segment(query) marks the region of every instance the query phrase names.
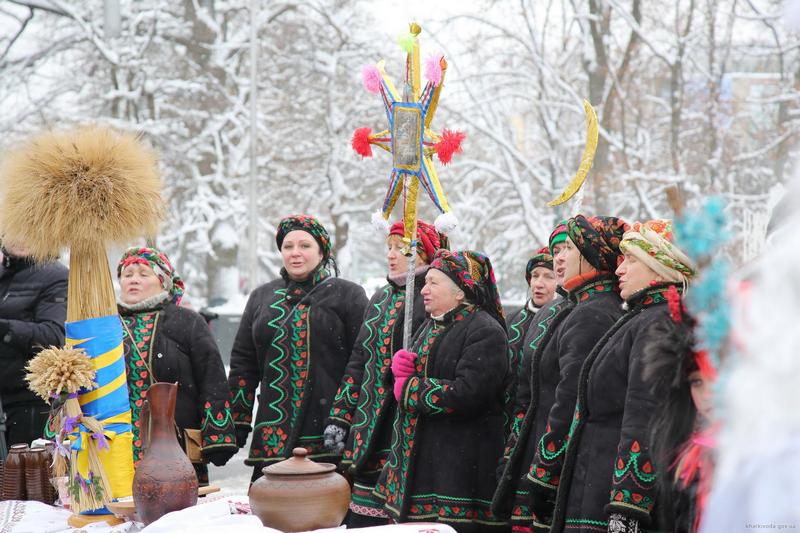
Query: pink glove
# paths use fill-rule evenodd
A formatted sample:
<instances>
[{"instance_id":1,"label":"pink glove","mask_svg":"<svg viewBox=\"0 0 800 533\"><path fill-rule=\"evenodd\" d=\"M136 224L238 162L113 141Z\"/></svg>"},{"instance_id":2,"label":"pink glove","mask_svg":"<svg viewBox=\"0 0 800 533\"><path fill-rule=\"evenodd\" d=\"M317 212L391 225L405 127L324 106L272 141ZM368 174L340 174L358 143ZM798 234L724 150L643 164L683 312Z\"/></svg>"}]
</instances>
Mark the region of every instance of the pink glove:
<instances>
[{"instance_id":1,"label":"pink glove","mask_svg":"<svg viewBox=\"0 0 800 533\"><path fill-rule=\"evenodd\" d=\"M408 378L406 376L401 378L396 378L393 386L393 390L395 399L399 402L402 395L403 389L406 382Z\"/></svg>"},{"instance_id":2,"label":"pink glove","mask_svg":"<svg viewBox=\"0 0 800 533\"><path fill-rule=\"evenodd\" d=\"M396 380L409 377L415 373L416 369L415 361L418 354L401 349L397 351L393 357L391 368Z\"/></svg>"}]
</instances>

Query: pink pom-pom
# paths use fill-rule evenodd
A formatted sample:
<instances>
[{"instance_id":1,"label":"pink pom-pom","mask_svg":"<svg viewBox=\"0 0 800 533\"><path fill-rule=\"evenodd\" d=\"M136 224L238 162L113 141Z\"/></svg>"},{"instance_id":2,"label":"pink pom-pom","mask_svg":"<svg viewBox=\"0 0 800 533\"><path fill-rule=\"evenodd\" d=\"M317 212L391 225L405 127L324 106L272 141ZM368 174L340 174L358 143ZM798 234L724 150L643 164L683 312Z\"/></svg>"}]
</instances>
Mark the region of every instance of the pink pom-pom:
<instances>
[{"instance_id":1,"label":"pink pom-pom","mask_svg":"<svg viewBox=\"0 0 800 533\"><path fill-rule=\"evenodd\" d=\"M372 152L369 137L371 133L371 128L367 127L363 127L355 130L352 139L351 144L354 151L363 157L372 157Z\"/></svg>"},{"instance_id":2,"label":"pink pom-pom","mask_svg":"<svg viewBox=\"0 0 800 533\"><path fill-rule=\"evenodd\" d=\"M466 136L464 132L452 131L445 129L442 133L441 140L435 144L435 149L438 157L441 163L447 165L452 159L453 154L462 152L461 142L462 143Z\"/></svg>"},{"instance_id":3,"label":"pink pom-pom","mask_svg":"<svg viewBox=\"0 0 800 533\"><path fill-rule=\"evenodd\" d=\"M425 74L426 79L431 82L434 86L438 86L441 83L442 73L441 63L442 55L436 55L434 56L430 56L426 59Z\"/></svg>"},{"instance_id":4,"label":"pink pom-pom","mask_svg":"<svg viewBox=\"0 0 800 533\"><path fill-rule=\"evenodd\" d=\"M365 65L362 69L362 79L365 89L369 92L375 94L380 92L382 81L382 77L377 67L373 65Z\"/></svg>"}]
</instances>

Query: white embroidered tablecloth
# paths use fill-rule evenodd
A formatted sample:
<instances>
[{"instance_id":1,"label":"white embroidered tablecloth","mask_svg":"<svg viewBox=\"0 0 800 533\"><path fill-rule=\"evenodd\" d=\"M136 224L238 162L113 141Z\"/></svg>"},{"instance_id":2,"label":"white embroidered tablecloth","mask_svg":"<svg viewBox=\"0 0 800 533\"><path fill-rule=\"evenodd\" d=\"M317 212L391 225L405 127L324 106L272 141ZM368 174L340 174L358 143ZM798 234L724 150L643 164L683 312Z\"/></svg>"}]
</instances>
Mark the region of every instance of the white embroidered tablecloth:
<instances>
[{"instance_id":1,"label":"white embroidered tablecloth","mask_svg":"<svg viewBox=\"0 0 800 533\"><path fill-rule=\"evenodd\" d=\"M127 522L113 527L103 523L91 524L82 528L71 528L67 523L71 511L32 501L0 501L0 533L172 533L178 531L189 531L193 533L217 533L227 531L239 533L282 533L277 530L264 527L256 516L248 514L237 514L247 503L247 497L239 495L221 497L215 500L207 500L195 506L168 514L146 527L134 522ZM454 529L446 525L432 524L398 524L394 525L358 529L359 533L456 533ZM305 533L331 533L344 531L344 526L338 528L318 530Z\"/></svg>"}]
</instances>

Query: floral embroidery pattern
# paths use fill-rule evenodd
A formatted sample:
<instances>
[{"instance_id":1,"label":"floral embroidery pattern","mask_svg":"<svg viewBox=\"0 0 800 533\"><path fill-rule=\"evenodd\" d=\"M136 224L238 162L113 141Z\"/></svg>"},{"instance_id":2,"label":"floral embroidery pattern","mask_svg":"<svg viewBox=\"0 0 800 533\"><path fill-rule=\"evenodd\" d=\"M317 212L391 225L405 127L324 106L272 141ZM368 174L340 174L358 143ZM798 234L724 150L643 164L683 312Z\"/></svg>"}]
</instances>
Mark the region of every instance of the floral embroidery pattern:
<instances>
[{"instance_id":1,"label":"floral embroidery pattern","mask_svg":"<svg viewBox=\"0 0 800 533\"><path fill-rule=\"evenodd\" d=\"M653 507L653 499L644 492L652 490L657 477L651 462L643 453L639 442L635 439L627 452L619 454L616 460L612 486L611 499L612 505L617 504L624 506L634 506L649 513Z\"/></svg>"},{"instance_id":2,"label":"floral embroidery pattern","mask_svg":"<svg viewBox=\"0 0 800 533\"><path fill-rule=\"evenodd\" d=\"M233 427L233 422L229 402L225 400L222 410L216 409L207 401L204 405L204 412L203 421L201 427L203 449L209 449L215 447L234 445L236 442Z\"/></svg>"},{"instance_id":3,"label":"floral embroidery pattern","mask_svg":"<svg viewBox=\"0 0 800 533\"><path fill-rule=\"evenodd\" d=\"M143 313L122 317L127 327L124 335L128 337L128 330L132 337L130 341L133 346L128 355L127 370L127 378L130 402L133 439L133 451L134 463L138 464L143 455L141 434L141 409L144 403L151 379L148 362L157 313Z\"/></svg>"},{"instance_id":4,"label":"floral embroidery pattern","mask_svg":"<svg viewBox=\"0 0 800 533\"><path fill-rule=\"evenodd\" d=\"M253 388L247 386L247 381L240 377L237 384L238 386L231 402L232 407L231 411L233 424L251 426L253 418L252 413L255 397Z\"/></svg>"},{"instance_id":5,"label":"floral embroidery pattern","mask_svg":"<svg viewBox=\"0 0 800 533\"><path fill-rule=\"evenodd\" d=\"M363 347L369 355L365 367L363 381L353 420L353 446L345 451L345 459L357 463L362 460L377 429L378 422L386 407L386 401L393 402L391 395L391 387L386 386L394 348L393 343L394 329L403 322L397 320L401 317L405 299L405 291L395 291L389 296L390 288L386 287L385 299L375 305L376 317L383 317L379 325L363 342ZM382 311L388 306L388 312Z\"/></svg>"},{"instance_id":6,"label":"floral embroidery pattern","mask_svg":"<svg viewBox=\"0 0 800 533\"><path fill-rule=\"evenodd\" d=\"M375 489L375 494L386 502L386 509L399 515L402 507L405 495L405 483L407 479L416 437L416 429L419 419L419 410L401 410L395 419L391 450L382 476ZM415 350L418 354L416 369L416 375L424 375L430 353L438 337L447 330L449 326L436 322L431 322L426 327ZM462 320L472 312L472 308L465 308L456 313L453 319L453 323ZM412 377L406 385L406 392L410 389L414 378ZM406 393L409 401L416 401Z\"/></svg>"}]
</instances>

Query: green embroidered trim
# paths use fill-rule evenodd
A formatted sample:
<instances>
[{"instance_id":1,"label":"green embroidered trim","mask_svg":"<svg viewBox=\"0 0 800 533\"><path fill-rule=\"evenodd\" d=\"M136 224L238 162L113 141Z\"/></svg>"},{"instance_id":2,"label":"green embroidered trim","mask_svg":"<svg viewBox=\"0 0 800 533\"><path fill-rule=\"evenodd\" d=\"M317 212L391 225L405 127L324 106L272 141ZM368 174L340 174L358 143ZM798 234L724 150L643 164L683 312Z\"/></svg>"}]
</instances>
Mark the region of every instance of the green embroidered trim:
<instances>
[{"instance_id":1,"label":"green embroidered trim","mask_svg":"<svg viewBox=\"0 0 800 533\"><path fill-rule=\"evenodd\" d=\"M640 468L638 464L638 460L641 455L641 449L638 441L634 441L629 452L629 459L624 463L622 458L618 457L615 465L614 478L615 483L620 483L627 473L632 473L641 483L652 484L657 477L649 460Z\"/></svg>"},{"instance_id":2,"label":"green embroidered trim","mask_svg":"<svg viewBox=\"0 0 800 533\"><path fill-rule=\"evenodd\" d=\"M395 328L399 326L405 299L405 291L394 291L387 285L383 290L383 298L373 306L375 315L364 323L370 333L361 344L368 355L365 363L363 379L353 420L353 446L345 450L345 458L350 458L355 462L360 461L368 448L376 429L376 424L387 400L391 400L391 387L384 386L394 350L393 340ZM380 319L380 323L375 329L375 322Z\"/></svg>"},{"instance_id":3,"label":"green embroidered trim","mask_svg":"<svg viewBox=\"0 0 800 533\"><path fill-rule=\"evenodd\" d=\"M369 355L365 364L363 384L356 410L357 416L353 427L360 428L368 424L370 417L364 409L371 403L372 408L378 408L386 391L381 394L376 395L370 403L373 391L367 385L374 382L390 368L393 348L386 340L392 338L393 329L399 315L399 310L404 304L404 292L392 292L387 285L384 289L383 299L374 305L375 315L363 323L370 333L362 343L362 347ZM382 318L382 322L377 329L372 328L375 321ZM383 306L389 300L388 312L383 312Z\"/></svg>"},{"instance_id":4,"label":"green embroidered trim","mask_svg":"<svg viewBox=\"0 0 800 533\"><path fill-rule=\"evenodd\" d=\"M226 400L223 405L223 409L214 413L212 404L209 401L204 404L205 413L201 428L203 449L207 449L220 446L235 445L236 441L234 431L234 427L229 403Z\"/></svg>"},{"instance_id":5,"label":"green embroidered trim","mask_svg":"<svg viewBox=\"0 0 800 533\"><path fill-rule=\"evenodd\" d=\"M311 361L310 346L310 308L306 305L300 305L295 309L292 321L292 338L291 377L290 382L292 391L291 398L291 408L290 427L294 427L301 408L307 379L310 372Z\"/></svg>"},{"instance_id":6,"label":"green embroidered trim","mask_svg":"<svg viewBox=\"0 0 800 533\"><path fill-rule=\"evenodd\" d=\"M288 312L282 306L286 299L286 293L287 289L277 289L274 293L280 296L274 303L270 305L270 308L277 311L278 315L268 323L268 326L276 330L270 346L276 350L278 355L270 360L269 365L278 375L269 383L269 387L277 394L277 398L268 404L267 408L274 412L274 418L265 420L263 423L268 425L282 423L286 418L286 413L280 405L286 397L284 390L279 386L287 374L281 366L281 364L288 354L279 343L286 335L284 329L280 327L280 323Z\"/></svg>"},{"instance_id":7,"label":"green embroidered trim","mask_svg":"<svg viewBox=\"0 0 800 533\"><path fill-rule=\"evenodd\" d=\"M286 299L287 288L274 291L282 297L270 306L279 312L277 317L267 324L276 329L275 337L270 345L278 352L268 365L277 372L277 377L269 383L269 388L277 393L277 398L267 405L278 417L258 423L255 427L254 442L248 461L266 461L283 456L291 427L295 427L303 402L307 380L311 370L310 335L310 306L301 304L294 309L287 324L281 320L289 314L282 306ZM285 399L289 400L288 406L280 405ZM278 327L285 323L285 327Z\"/></svg>"},{"instance_id":8,"label":"green embroidered trim","mask_svg":"<svg viewBox=\"0 0 800 533\"><path fill-rule=\"evenodd\" d=\"M639 512L649 513L654 508L654 500L649 496L626 489L613 489L611 492L611 501L609 505L612 507L617 507L635 510Z\"/></svg>"},{"instance_id":9,"label":"green embroidered trim","mask_svg":"<svg viewBox=\"0 0 800 533\"><path fill-rule=\"evenodd\" d=\"M516 322L509 325L509 330L512 334L509 335L508 341L509 345L510 345L518 341L524 334L524 330L520 330L520 325L524 323L528 319L529 311L527 307L523 307L520 313L520 319Z\"/></svg>"},{"instance_id":10,"label":"green embroidered trim","mask_svg":"<svg viewBox=\"0 0 800 533\"><path fill-rule=\"evenodd\" d=\"M487 500L447 496L435 494L421 494L410 497L410 502L408 514L408 519L426 519L435 518L439 521L446 522L471 523L481 523L489 525L498 525L501 521L495 518L490 508L491 502Z\"/></svg>"},{"instance_id":11,"label":"green embroidered trim","mask_svg":"<svg viewBox=\"0 0 800 533\"><path fill-rule=\"evenodd\" d=\"M224 412L219 412L215 415L212 414L212 407L210 403L206 401L205 408L205 415L201 426L201 430L205 430L209 423L218 428L225 428L228 424L232 423L232 416L229 410L229 405L226 400L224 407Z\"/></svg>"},{"instance_id":12,"label":"green embroidered trim","mask_svg":"<svg viewBox=\"0 0 800 533\"><path fill-rule=\"evenodd\" d=\"M605 527L609 526L607 521L602 521L587 519L565 519L565 524L586 525L592 525Z\"/></svg>"},{"instance_id":13,"label":"green embroidered trim","mask_svg":"<svg viewBox=\"0 0 800 533\"><path fill-rule=\"evenodd\" d=\"M248 401L248 395L243 387L239 388L233 398L232 403L241 403L247 407L251 407L255 404L251 395Z\"/></svg>"},{"instance_id":14,"label":"green embroidered trim","mask_svg":"<svg viewBox=\"0 0 800 533\"><path fill-rule=\"evenodd\" d=\"M422 398L423 403L428 409L432 415L443 413L451 413L452 409L439 407L439 404L442 399L442 395L448 391L449 385L440 383L436 378L426 378L426 381L429 385Z\"/></svg>"},{"instance_id":15,"label":"green embroidered trim","mask_svg":"<svg viewBox=\"0 0 800 533\"><path fill-rule=\"evenodd\" d=\"M143 458L143 443L141 439L141 411L151 379L148 361L157 316L158 312L154 313L142 313L122 317L127 328L123 328L124 337L129 337L132 348L128 354L127 375L128 388L131 411L131 422L133 441L132 452L135 465Z\"/></svg>"},{"instance_id":16,"label":"green embroidered trim","mask_svg":"<svg viewBox=\"0 0 800 533\"><path fill-rule=\"evenodd\" d=\"M402 507L405 494L405 483L408 477L408 471L416 437L416 429L419 419L419 414L417 410L401 409L395 419L393 429L391 450L384 469L385 475L378 483L375 488L374 494L386 502L386 509L400 514L396 506ZM447 325L433 321L429 322L415 346L415 350L418 354L416 369L417 375L410 378L405 386L404 405L409 397L409 389L419 385L419 375L426 375L430 352L437 338L453 324L462 320L470 314L474 308L468 307L461 310L454 315L452 323Z\"/></svg>"},{"instance_id":17,"label":"green embroidered trim","mask_svg":"<svg viewBox=\"0 0 800 533\"><path fill-rule=\"evenodd\" d=\"M238 378L238 389L231 402L231 413L234 424L248 427L248 431L252 423L252 414L255 397L254 392L256 385L250 386L244 378Z\"/></svg>"},{"instance_id":18,"label":"green embroidered trim","mask_svg":"<svg viewBox=\"0 0 800 533\"><path fill-rule=\"evenodd\" d=\"M574 291L569 293L570 299L575 302L582 302L587 300L596 294L611 292L617 290L617 285L615 281L606 277L606 278L596 280L580 287Z\"/></svg>"}]
</instances>

